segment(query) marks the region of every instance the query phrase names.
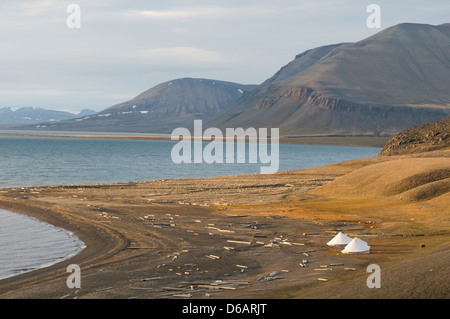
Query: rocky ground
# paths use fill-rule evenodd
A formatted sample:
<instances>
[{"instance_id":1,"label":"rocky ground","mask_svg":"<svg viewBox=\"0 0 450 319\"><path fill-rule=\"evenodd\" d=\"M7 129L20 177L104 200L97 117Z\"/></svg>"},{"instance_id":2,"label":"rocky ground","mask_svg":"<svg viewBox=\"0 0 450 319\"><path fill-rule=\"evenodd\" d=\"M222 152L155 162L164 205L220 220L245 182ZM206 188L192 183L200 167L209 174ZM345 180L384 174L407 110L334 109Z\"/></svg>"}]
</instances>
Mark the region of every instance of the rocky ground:
<instances>
[{"instance_id":1,"label":"rocky ground","mask_svg":"<svg viewBox=\"0 0 450 319\"><path fill-rule=\"evenodd\" d=\"M385 156L407 154L417 153L449 148L450 146L450 117L431 124L429 124L416 126L399 133L388 141L379 155Z\"/></svg>"}]
</instances>

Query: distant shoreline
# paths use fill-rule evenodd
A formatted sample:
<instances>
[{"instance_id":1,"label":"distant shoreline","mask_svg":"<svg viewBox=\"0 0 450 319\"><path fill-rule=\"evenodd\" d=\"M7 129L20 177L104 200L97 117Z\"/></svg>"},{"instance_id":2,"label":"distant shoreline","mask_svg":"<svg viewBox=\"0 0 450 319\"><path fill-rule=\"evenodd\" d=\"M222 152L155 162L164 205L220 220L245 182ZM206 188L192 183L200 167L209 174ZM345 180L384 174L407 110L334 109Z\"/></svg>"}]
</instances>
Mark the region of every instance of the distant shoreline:
<instances>
[{"instance_id":1,"label":"distant shoreline","mask_svg":"<svg viewBox=\"0 0 450 319\"><path fill-rule=\"evenodd\" d=\"M279 140L280 144L318 145L343 146L368 147L383 147L389 138L387 137L357 137L333 136L293 137L283 136ZM81 138L94 139L92 138L101 139L122 139L145 140L171 140L171 135L133 135L111 134L74 134L56 133L52 134L28 133L0 133L0 137L30 137L53 138Z\"/></svg>"}]
</instances>

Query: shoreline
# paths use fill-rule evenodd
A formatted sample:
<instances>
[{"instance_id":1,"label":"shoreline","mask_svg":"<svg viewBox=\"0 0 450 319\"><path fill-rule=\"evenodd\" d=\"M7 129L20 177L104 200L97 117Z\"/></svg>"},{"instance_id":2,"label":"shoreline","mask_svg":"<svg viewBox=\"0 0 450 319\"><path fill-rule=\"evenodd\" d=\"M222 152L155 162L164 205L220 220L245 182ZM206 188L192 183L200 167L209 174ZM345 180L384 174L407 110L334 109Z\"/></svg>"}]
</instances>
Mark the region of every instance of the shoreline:
<instances>
[{"instance_id":1,"label":"shoreline","mask_svg":"<svg viewBox=\"0 0 450 319\"><path fill-rule=\"evenodd\" d=\"M88 246L77 255L60 263L0 281L0 298L181 298L301 298L334 298L333 293L340 298L409 298L394 288L400 283L412 287L417 286L417 282L439 278L441 282L433 282L436 291L417 291L418 298L446 298L441 288L447 277L437 270L447 266L449 235L448 226L440 222L441 232L433 230L433 219L422 225L427 212L420 213L420 223L412 221L411 231L399 228L397 219L393 219L370 201L363 207L343 213L339 207L329 206L329 198L322 204L309 195L340 178L348 176L362 168L416 159L430 161L443 156L445 164L450 151L425 155L360 159L311 169L277 173L269 176L243 175L209 178L158 180L149 182L5 189L0 194L0 208L34 217L73 232ZM327 248L324 244L338 230L343 230L371 241L374 253L364 256L338 254L339 250ZM387 290L369 291L362 281L366 279L365 265L374 262L382 264L384 277L396 274ZM82 288L75 291L65 288L66 266L75 263L82 268ZM343 267L335 266L327 275L330 283L322 283L316 279L324 276L316 270L323 264L334 265L344 264L356 272L345 271ZM402 274L398 267L413 260L416 266L432 262L435 272L431 278L427 268L416 267ZM370 213L376 222L360 224L361 212L379 209L380 213ZM408 220L413 219L408 205L398 218ZM302 258L311 265L303 269L297 265ZM416 250L421 241L427 241L427 250ZM218 280L228 284L216 289ZM183 286L182 282L190 282L194 289ZM405 277L413 276L414 281L405 281ZM404 236L412 233L420 236ZM344 207L352 208L350 202Z\"/></svg>"},{"instance_id":2,"label":"shoreline","mask_svg":"<svg viewBox=\"0 0 450 319\"><path fill-rule=\"evenodd\" d=\"M73 217L50 210L32 206L0 201L0 208L16 213L35 218L42 221L63 229L72 232L87 246L75 255L60 262L51 265L47 267L40 268L0 280L0 299L2 294L11 291L25 289L30 286L43 284L47 281L57 278L66 277L70 274L66 272L67 266L71 264L77 264L84 267L89 267L100 260L116 253L122 249L127 243L121 235L112 233L110 230L89 224L82 220L74 220ZM30 298L48 298L45 294L42 296L34 296Z\"/></svg>"},{"instance_id":3,"label":"shoreline","mask_svg":"<svg viewBox=\"0 0 450 319\"><path fill-rule=\"evenodd\" d=\"M1 209L8 215L16 215L20 218L25 218L30 221L34 224L36 223L49 225L55 228L57 232L63 232L65 235L67 240L73 240L76 244L75 249L67 250L57 255L53 255L51 261L46 261L39 264L36 262L27 266L22 266L19 268L13 267L15 268L6 269L8 273L3 273L4 277L0 277L0 280L2 280L33 271L43 268L46 268L61 262L65 260L70 259L77 255L86 248L85 243L75 234L63 228L55 226L54 224L48 223L36 218L32 217L27 214L18 213L7 210ZM59 240L52 239L52 243L58 244ZM40 258L48 258L51 256L47 255L41 255ZM49 234L47 233L45 237L48 238ZM1 269L4 271L5 269Z\"/></svg>"},{"instance_id":4,"label":"shoreline","mask_svg":"<svg viewBox=\"0 0 450 319\"><path fill-rule=\"evenodd\" d=\"M343 146L366 147L371 147L382 148L389 138L387 137L351 137L327 136L301 137L281 136L279 140L280 144L316 145ZM171 135L153 135L121 135L120 133L116 134L76 134L52 133L53 134L35 132L37 133L0 133L0 137L20 137L55 138L66 138L109 139L121 139L144 140L156 140L171 141ZM270 143L270 138L268 138L268 143ZM193 136L192 140L196 139ZM225 138L222 139L225 143ZM208 141L205 138L204 141Z\"/></svg>"}]
</instances>

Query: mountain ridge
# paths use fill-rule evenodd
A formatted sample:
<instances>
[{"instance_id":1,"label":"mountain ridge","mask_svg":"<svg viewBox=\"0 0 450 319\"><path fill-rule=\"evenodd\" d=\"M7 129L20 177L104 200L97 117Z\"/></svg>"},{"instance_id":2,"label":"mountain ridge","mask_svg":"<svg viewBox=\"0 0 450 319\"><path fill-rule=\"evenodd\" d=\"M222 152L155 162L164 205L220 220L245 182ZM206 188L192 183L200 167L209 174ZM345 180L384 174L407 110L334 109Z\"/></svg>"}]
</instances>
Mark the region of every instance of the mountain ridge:
<instances>
[{"instance_id":1,"label":"mountain ridge","mask_svg":"<svg viewBox=\"0 0 450 319\"><path fill-rule=\"evenodd\" d=\"M62 130L124 131L135 132L170 133L176 127L185 127L192 128L194 119L208 119L240 98L245 91L250 90L255 86L217 80L197 78L181 78L159 84L141 93L131 100L114 105L105 109L94 115L56 123L49 123L46 128Z\"/></svg>"},{"instance_id":2,"label":"mountain ridge","mask_svg":"<svg viewBox=\"0 0 450 319\"><path fill-rule=\"evenodd\" d=\"M391 136L403 129L416 125L435 121L450 115L450 94L448 88L450 81L450 27L404 23L384 30L368 38L355 43L344 43L320 47L302 53L267 80L230 108L227 114L223 113L209 125L222 127L256 126L261 127L269 125L280 128L282 134L291 134L303 136L316 135L352 135Z\"/></svg>"},{"instance_id":3,"label":"mountain ridge","mask_svg":"<svg viewBox=\"0 0 450 319\"><path fill-rule=\"evenodd\" d=\"M72 119L81 116L85 116L95 114L96 112L92 110L88 109L82 109L79 113L75 114L70 112L55 110L50 110L42 108L34 107L6 107L0 108L0 127L6 128L10 128L19 125L26 125L37 124L43 122L54 122L64 120Z\"/></svg>"}]
</instances>

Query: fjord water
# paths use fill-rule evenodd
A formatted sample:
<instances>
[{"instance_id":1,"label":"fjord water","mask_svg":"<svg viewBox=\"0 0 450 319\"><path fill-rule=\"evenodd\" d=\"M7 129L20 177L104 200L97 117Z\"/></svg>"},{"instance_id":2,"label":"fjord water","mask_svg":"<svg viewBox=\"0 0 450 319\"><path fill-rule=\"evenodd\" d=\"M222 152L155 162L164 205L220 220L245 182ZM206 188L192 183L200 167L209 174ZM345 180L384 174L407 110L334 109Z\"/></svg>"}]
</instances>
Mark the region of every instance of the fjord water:
<instances>
[{"instance_id":1,"label":"fjord water","mask_svg":"<svg viewBox=\"0 0 450 319\"><path fill-rule=\"evenodd\" d=\"M11 136L0 137L0 188L33 186L90 184L94 183L127 182L173 178L206 177L260 172L261 163L253 164L174 164L171 157L171 151L176 142L165 140L152 140L85 138L62 138ZM50 265L74 255L82 249L84 244L80 240L63 230L18 214L0 210L0 279L38 268ZM283 145L279 145L279 171L315 167L347 160L375 156L381 149L375 148L303 145Z\"/></svg>"},{"instance_id":2,"label":"fjord water","mask_svg":"<svg viewBox=\"0 0 450 319\"><path fill-rule=\"evenodd\" d=\"M11 187L61 185L72 185L117 182L129 182L173 178L207 177L251 173L260 173L260 166L269 166L261 163L249 164L247 159L244 164L233 163L215 164L174 164L171 157L171 151L176 142L168 140L108 139L96 138L72 138L27 137L9 136L0 138L0 188ZM376 156L380 148L280 144L279 171L316 167L347 160Z\"/></svg>"},{"instance_id":3,"label":"fjord water","mask_svg":"<svg viewBox=\"0 0 450 319\"><path fill-rule=\"evenodd\" d=\"M51 225L20 214L14 213L0 209L0 279L6 278L54 264L75 255L85 247L83 242L71 233Z\"/></svg>"}]
</instances>

